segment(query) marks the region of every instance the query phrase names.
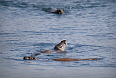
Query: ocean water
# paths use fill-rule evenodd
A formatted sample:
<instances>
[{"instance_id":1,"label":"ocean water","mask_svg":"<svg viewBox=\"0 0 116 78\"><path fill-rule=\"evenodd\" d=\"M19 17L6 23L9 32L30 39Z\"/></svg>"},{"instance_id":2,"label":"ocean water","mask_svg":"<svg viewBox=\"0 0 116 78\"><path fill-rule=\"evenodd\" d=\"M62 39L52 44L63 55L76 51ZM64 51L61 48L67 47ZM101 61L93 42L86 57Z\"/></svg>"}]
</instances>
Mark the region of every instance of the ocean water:
<instances>
[{"instance_id":1,"label":"ocean water","mask_svg":"<svg viewBox=\"0 0 116 78\"><path fill-rule=\"evenodd\" d=\"M0 78L17 78L15 77L22 78L116 78L116 22L116 0L0 0L0 60ZM36 56L36 57L41 60L23 60L24 55L25 56L29 56L34 53L39 52L46 50L53 50L54 46L64 39L68 41L67 42L66 53L55 53L43 54ZM50 59L59 58L63 58L65 57L76 58L80 59L91 58L101 58L101 60L86 61L82 61L64 62L53 61ZM60 15L47 12L51 8L57 8L62 9L68 13Z\"/></svg>"}]
</instances>

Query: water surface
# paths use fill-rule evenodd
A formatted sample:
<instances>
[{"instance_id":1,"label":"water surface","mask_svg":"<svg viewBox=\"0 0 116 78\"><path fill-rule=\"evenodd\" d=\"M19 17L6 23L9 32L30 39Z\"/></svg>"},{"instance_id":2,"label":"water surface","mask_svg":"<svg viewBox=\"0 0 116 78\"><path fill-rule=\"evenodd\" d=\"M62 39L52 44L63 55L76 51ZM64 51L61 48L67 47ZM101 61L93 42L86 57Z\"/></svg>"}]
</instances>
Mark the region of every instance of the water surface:
<instances>
[{"instance_id":1,"label":"water surface","mask_svg":"<svg viewBox=\"0 0 116 78\"><path fill-rule=\"evenodd\" d=\"M3 78L14 78L18 77L27 78L61 78L59 77L66 78L87 78L85 77L92 78L115 78L116 76L115 74L116 70L116 8L115 10L116 5L116 1L114 0L33 0L0 0L0 60L1 58L0 65L0 77ZM23 60L23 56L28 56L34 53L46 50L53 50L54 46L64 39L67 40L67 45L66 49L67 53L54 53L38 55L37 58L47 60L49 61L37 60ZM50 59L59 58L65 58L63 57L77 58L81 59L90 58L102 58L101 60L87 61L64 62L61 62L53 61ZM61 15L54 14L48 12L50 8L56 8L63 9L68 13Z\"/></svg>"}]
</instances>

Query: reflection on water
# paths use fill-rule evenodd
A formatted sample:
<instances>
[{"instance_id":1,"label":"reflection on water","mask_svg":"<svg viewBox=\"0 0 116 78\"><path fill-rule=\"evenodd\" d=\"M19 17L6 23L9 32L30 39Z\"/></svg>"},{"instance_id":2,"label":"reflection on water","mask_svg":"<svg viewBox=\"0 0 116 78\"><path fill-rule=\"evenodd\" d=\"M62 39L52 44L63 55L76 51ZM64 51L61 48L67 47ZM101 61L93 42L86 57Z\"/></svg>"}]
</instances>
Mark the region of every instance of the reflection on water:
<instances>
[{"instance_id":1,"label":"reflection on water","mask_svg":"<svg viewBox=\"0 0 116 78\"><path fill-rule=\"evenodd\" d=\"M32 78L32 77L36 78L38 77L45 78L49 78L53 77L57 78L61 77L72 78L78 78L76 77L84 78L88 77L101 78L115 78L116 76L114 72L116 72L116 36L116 21L115 23L116 15L116 8L115 10L116 5L116 1L114 0L61 0L33 0L35 1L29 0L14 0L16 1L8 0L1 0L0 3L0 60L1 58L0 65L0 73L1 78L15 78L18 76ZM27 60L23 60L23 56L28 56L34 53L39 52L46 50L53 50L54 46L64 39L66 39L68 44L67 45L66 49L67 53L54 53L38 55L37 58L42 59L45 61L41 60L30 60L32 61ZM82 59L89 58L103 58L100 60L89 61L67 62L59 62L53 61L50 59L59 58L64 58L62 57L78 58ZM52 13L49 13L50 8L54 8L63 9L63 10L68 13L61 15L56 14Z\"/></svg>"}]
</instances>

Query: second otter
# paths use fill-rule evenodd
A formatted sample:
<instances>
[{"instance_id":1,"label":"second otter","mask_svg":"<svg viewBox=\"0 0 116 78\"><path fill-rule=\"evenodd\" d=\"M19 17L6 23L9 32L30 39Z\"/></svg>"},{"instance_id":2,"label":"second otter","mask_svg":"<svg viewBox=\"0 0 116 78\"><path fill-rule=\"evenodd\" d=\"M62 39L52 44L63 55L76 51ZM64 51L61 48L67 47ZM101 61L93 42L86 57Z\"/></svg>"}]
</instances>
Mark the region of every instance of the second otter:
<instances>
[{"instance_id":1,"label":"second otter","mask_svg":"<svg viewBox=\"0 0 116 78\"><path fill-rule=\"evenodd\" d=\"M51 10L49 12L57 14L63 14L67 12L65 12L61 9L51 8Z\"/></svg>"}]
</instances>

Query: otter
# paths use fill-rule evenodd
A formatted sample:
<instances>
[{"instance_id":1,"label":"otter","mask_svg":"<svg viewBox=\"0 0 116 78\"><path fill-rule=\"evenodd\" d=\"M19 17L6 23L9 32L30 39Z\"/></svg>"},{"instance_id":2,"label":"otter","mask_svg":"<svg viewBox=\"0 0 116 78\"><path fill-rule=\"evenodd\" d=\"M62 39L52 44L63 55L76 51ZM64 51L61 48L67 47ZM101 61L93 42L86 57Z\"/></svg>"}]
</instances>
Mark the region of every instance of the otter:
<instances>
[{"instance_id":1,"label":"otter","mask_svg":"<svg viewBox=\"0 0 116 78\"><path fill-rule=\"evenodd\" d=\"M65 49L67 44L66 40L62 40L59 44L55 45L54 49L56 50L54 51L48 50L42 51L42 53L46 53L59 52L66 52ZM27 60L37 60L39 59L33 56L36 56L42 54L40 53L35 53L30 56L26 56L22 59Z\"/></svg>"},{"instance_id":2,"label":"otter","mask_svg":"<svg viewBox=\"0 0 116 78\"><path fill-rule=\"evenodd\" d=\"M30 56L27 56L22 59L26 60L38 60L38 58Z\"/></svg>"},{"instance_id":3,"label":"otter","mask_svg":"<svg viewBox=\"0 0 116 78\"><path fill-rule=\"evenodd\" d=\"M51 10L49 12L57 14L63 14L67 12L65 12L61 9L51 8Z\"/></svg>"},{"instance_id":4,"label":"otter","mask_svg":"<svg viewBox=\"0 0 116 78\"><path fill-rule=\"evenodd\" d=\"M88 60L100 60L102 58L93 58L83 59L79 59L67 58L61 58L57 59L53 59L51 60L58 61L75 61Z\"/></svg>"},{"instance_id":5,"label":"otter","mask_svg":"<svg viewBox=\"0 0 116 78\"><path fill-rule=\"evenodd\" d=\"M62 40L59 44L55 45L54 50L55 48L55 51L47 50L46 50L41 53L45 53L58 52L66 52L65 49L67 44L66 40Z\"/></svg>"},{"instance_id":6,"label":"otter","mask_svg":"<svg viewBox=\"0 0 116 78\"><path fill-rule=\"evenodd\" d=\"M54 50L55 48L55 51L47 50L43 51L42 53L46 53L59 52L66 52L65 49L67 44L66 40L62 40L59 44L55 45ZM85 59L81 59L67 58L59 58L57 59L51 59L54 61L75 61L88 60L100 60L102 58L91 58ZM27 56L22 59L27 60L39 60L39 59L33 56L40 55L41 53L36 53L30 56Z\"/></svg>"}]
</instances>

